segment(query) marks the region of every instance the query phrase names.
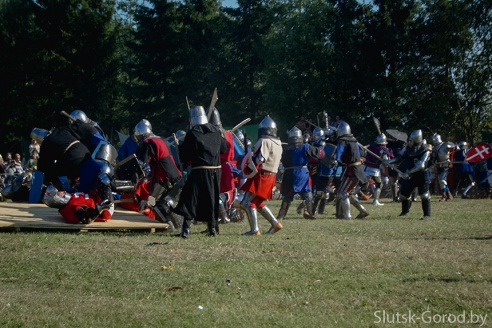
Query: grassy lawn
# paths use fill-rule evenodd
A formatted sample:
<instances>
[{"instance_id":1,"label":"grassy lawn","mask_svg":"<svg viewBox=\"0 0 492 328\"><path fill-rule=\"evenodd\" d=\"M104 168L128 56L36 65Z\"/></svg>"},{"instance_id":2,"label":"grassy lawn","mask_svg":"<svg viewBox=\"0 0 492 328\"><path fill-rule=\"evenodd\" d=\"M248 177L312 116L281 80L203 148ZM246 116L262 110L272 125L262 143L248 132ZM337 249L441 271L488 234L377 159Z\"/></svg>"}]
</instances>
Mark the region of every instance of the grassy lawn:
<instances>
[{"instance_id":1,"label":"grassy lawn","mask_svg":"<svg viewBox=\"0 0 492 328\"><path fill-rule=\"evenodd\" d=\"M384 327L406 322L414 326L436 327L459 326L492 327L492 200L456 200L440 204L435 196L432 200L432 219L421 222L422 211L419 202L413 204L409 217L398 218L402 206L383 198L384 207L374 207L366 201L370 216L363 220L334 220L334 206L327 206L327 213L316 220L305 220L294 212L298 202L294 202L280 232L274 235L247 237L239 235L248 230L246 222L221 225L221 234L216 239L201 235L204 225L193 226L191 239L172 238L168 233L145 234L126 231L99 233L36 232L0 233L0 327L350 327ZM269 205L274 213L278 213L280 201L270 201ZM262 233L268 229L268 222L260 216L259 221ZM469 324L461 324L463 317Z\"/></svg>"}]
</instances>

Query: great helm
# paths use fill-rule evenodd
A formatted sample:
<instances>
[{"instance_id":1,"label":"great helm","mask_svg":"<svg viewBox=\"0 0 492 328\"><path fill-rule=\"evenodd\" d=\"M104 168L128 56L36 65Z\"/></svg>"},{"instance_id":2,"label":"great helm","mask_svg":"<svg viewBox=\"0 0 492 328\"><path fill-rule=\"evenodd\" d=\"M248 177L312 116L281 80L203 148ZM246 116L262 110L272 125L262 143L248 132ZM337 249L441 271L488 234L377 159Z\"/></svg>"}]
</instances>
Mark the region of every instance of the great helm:
<instances>
[{"instance_id":1,"label":"great helm","mask_svg":"<svg viewBox=\"0 0 492 328\"><path fill-rule=\"evenodd\" d=\"M387 139L384 133L382 133L378 135L375 141L376 144L384 145L388 144Z\"/></svg>"},{"instance_id":2,"label":"great helm","mask_svg":"<svg viewBox=\"0 0 492 328\"><path fill-rule=\"evenodd\" d=\"M88 117L84 111L80 110L73 110L70 114L69 123L72 123L78 120L85 123L89 123L91 121Z\"/></svg>"},{"instance_id":3,"label":"great helm","mask_svg":"<svg viewBox=\"0 0 492 328\"><path fill-rule=\"evenodd\" d=\"M190 120L191 126L199 125L208 123L208 120L203 106L195 106L190 108Z\"/></svg>"},{"instance_id":4,"label":"great helm","mask_svg":"<svg viewBox=\"0 0 492 328\"><path fill-rule=\"evenodd\" d=\"M43 141L49 133L49 131L44 129L38 128L34 128L31 132L30 137L32 138L30 139L36 140L36 142L40 145L41 145Z\"/></svg>"},{"instance_id":5,"label":"great helm","mask_svg":"<svg viewBox=\"0 0 492 328\"><path fill-rule=\"evenodd\" d=\"M269 115L268 115L259 123L258 136L260 138L264 135L268 136L277 137L277 126L275 122L271 119Z\"/></svg>"},{"instance_id":6,"label":"great helm","mask_svg":"<svg viewBox=\"0 0 492 328\"><path fill-rule=\"evenodd\" d=\"M135 126L134 130L134 134L135 138L138 142L142 141L145 137L151 134L152 134L152 127L149 121L145 119L143 119Z\"/></svg>"},{"instance_id":7,"label":"great helm","mask_svg":"<svg viewBox=\"0 0 492 328\"><path fill-rule=\"evenodd\" d=\"M316 127L313 132L314 141L317 141L323 138L325 134L324 130L318 127Z\"/></svg>"},{"instance_id":8,"label":"great helm","mask_svg":"<svg viewBox=\"0 0 492 328\"><path fill-rule=\"evenodd\" d=\"M344 135L351 134L351 129L349 125L349 124L344 121L340 121L339 125L337 127L336 133L337 137L343 136Z\"/></svg>"},{"instance_id":9,"label":"great helm","mask_svg":"<svg viewBox=\"0 0 492 328\"><path fill-rule=\"evenodd\" d=\"M423 139L422 130L418 129L420 130L416 130L411 133L408 139L408 146L410 147L414 147L419 146L423 143Z\"/></svg>"},{"instance_id":10,"label":"great helm","mask_svg":"<svg viewBox=\"0 0 492 328\"><path fill-rule=\"evenodd\" d=\"M442 143L442 140L440 135L436 133L432 136L432 142L434 146L436 146Z\"/></svg>"},{"instance_id":11,"label":"great helm","mask_svg":"<svg viewBox=\"0 0 492 328\"><path fill-rule=\"evenodd\" d=\"M214 108L210 117L209 122L210 123L217 127L222 128L222 124L221 122L220 115L219 111L215 108Z\"/></svg>"}]
</instances>

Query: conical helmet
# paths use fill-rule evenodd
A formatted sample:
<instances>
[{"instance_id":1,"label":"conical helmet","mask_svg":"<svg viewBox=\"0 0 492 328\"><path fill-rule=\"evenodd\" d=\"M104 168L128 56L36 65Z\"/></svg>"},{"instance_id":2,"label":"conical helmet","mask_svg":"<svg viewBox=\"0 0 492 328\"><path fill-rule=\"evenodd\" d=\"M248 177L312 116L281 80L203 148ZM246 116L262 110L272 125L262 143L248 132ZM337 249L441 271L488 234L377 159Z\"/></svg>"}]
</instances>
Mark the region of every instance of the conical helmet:
<instances>
[{"instance_id":1,"label":"conical helmet","mask_svg":"<svg viewBox=\"0 0 492 328\"><path fill-rule=\"evenodd\" d=\"M288 131L288 140L289 144L303 143L303 138L302 131L298 128L295 126Z\"/></svg>"},{"instance_id":2,"label":"conical helmet","mask_svg":"<svg viewBox=\"0 0 492 328\"><path fill-rule=\"evenodd\" d=\"M387 139L384 133L382 133L378 135L375 141L376 144L385 145L388 143L387 140Z\"/></svg>"},{"instance_id":3,"label":"conical helmet","mask_svg":"<svg viewBox=\"0 0 492 328\"><path fill-rule=\"evenodd\" d=\"M262 135L268 136L277 137L277 126L275 122L271 119L269 115L268 115L259 123L258 136L260 139Z\"/></svg>"},{"instance_id":4,"label":"conical helmet","mask_svg":"<svg viewBox=\"0 0 492 328\"><path fill-rule=\"evenodd\" d=\"M351 129L349 125L349 124L344 121L341 121L337 127L336 134L339 137L343 135L351 134Z\"/></svg>"},{"instance_id":5,"label":"conical helmet","mask_svg":"<svg viewBox=\"0 0 492 328\"><path fill-rule=\"evenodd\" d=\"M222 128L222 124L221 122L220 115L219 111L215 108L214 108L210 117L209 122L210 123L217 127Z\"/></svg>"},{"instance_id":6,"label":"conical helmet","mask_svg":"<svg viewBox=\"0 0 492 328\"><path fill-rule=\"evenodd\" d=\"M317 141L323 138L325 134L324 130L322 128L316 127L313 132L314 141Z\"/></svg>"}]
</instances>

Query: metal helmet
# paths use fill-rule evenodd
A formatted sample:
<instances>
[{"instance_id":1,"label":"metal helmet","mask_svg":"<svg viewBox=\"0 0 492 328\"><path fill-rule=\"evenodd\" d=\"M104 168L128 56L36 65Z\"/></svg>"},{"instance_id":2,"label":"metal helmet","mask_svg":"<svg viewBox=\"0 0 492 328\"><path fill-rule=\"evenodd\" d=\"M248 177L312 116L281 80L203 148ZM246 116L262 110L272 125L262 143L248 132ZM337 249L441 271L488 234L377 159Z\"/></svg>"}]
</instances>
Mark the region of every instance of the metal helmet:
<instances>
[{"instance_id":1,"label":"metal helmet","mask_svg":"<svg viewBox=\"0 0 492 328\"><path fill-rule=\"evenodd\" d=\"M302 131L298 128L295 126L289 130L288 133L288 140L289 144L303 143L303 138Z\"/></svg>"},{"instance_id":2,"label":"metal helmet","mask_svg":"<svg viewBox=\"0 0 492 328\"><path fill-rule=\"evenodd\" d=\"M72 123L78 120L84 122L84 123L88 123L91 121L88 117L84 111L80 110L75 110L70 113L69 123Z\"/></svg>"},{"instance_id":3,"label":"metal helmet","mask_svg":"<svg viewBox=\"0 0 492 328\"><path fill-rule=\"evenodd\" d=\"M421 145L423 143L423 139L422 130L418 129L420 130L416 130L411 133L408 139L408 143L409 147L412 147Z\"/></svg>"},{"instance_id":4,"label":"metal helmet","mask_svg":"<svg viewBox=\"0 0 492 328\"><path fill-rule=\"evenodd\" d=\"M388 144L387 139L384 133L382 133L378 135L375 141L376 144L384 145Z\"/></svg>"},{"instance_id":5,"label":"metal helmet","mask_svg":"<svg viewBox=\"0 0 492 328\"><path fill-rule=\"evenodd\" d=\"M177 139L179 140L183 140L185 138L186 134L187 133L183 130L177 130L175 134Z\"/></svg>"},{"instance_id":6,"label":"metal helmet","mask_svg":"<svg viewBox=\"0 0 492 328\"><path fill-rule=\"evenodd\" d=\"M460 141L458 145L459 147L459 149L463 150L467 148L468 145L466 141Z\"/></svg>"},{"instance_id":7,"label":"metal helmet","mask_svg":"<svg viewBox=\"0 0 492 328\"><path fill-rule=\"evenodd\" d=\"M273 137L277 137L277 126L275 122L271 119L269 115L268 115L259 123L258 136L260 137L263 135L271 136Z\"/></svg>"},{"instance_id":8,"label":"metal helmet","mask_svg":"<svg viewBox=\"0 0 492 328\"><path fill-rule=\"evenodd\" d=\"M94 157L95 160L102 160L107 162L112 165L116 165L116 160L118 153L115 147L108 143L100 143L96 150Z\"/></svg>"},{"instance_id":9,"label":"metal helmet","mask_svg":"<svg viewBox=\"0 0 492 328\"><path fill-rule=\"evenodd\" d=\"M239 129L238 128L235 132L235 134L237 137L241 142L242 143L244 144L245 138L243 132Z\"/></svg>"},{"instance_id":10,"label":"metal helmet","mask_svg":"<svg viewBox=\"0 0 492 328\"><path fill-rule=\"evenodd\" d=\"M199 125L208 123L208 121L207 117L205 113L205 110L203 106L195 106L190 108L190 120L191 126Z\"/></svg>"},{"instance_id":11,"label":"metal helmet","mask_svg":"<svg viewBox=\"0 0 492 328\"><path fill-rule=\"evenodd\" d=\"M319 141L317 140L323 139L323 138L325 134L324 130L322 128L316 127L313 132L313 135L314 141Z\"/></svg>"},{"instance_id":12,"label":"metal helmet","mask_svg":"<svg viewBox=\"0 0 492 328\"><path fill-rule=\"evenodd\" d=\"M209 122L210 123L217 127L222 128L222 124L221 122L220 115L219 111L215 108L214 108L210 117Z\"/></svg>"},{"instance_id":13,"label":"metal helmet","mask_svg":"<svg viewBox=\"0 0 492 328\"><path fill-rule=\"evenodd\" d=\"M344 135L351 134L351 129L349 125L349 124L344 121L340 121L339 125L337 127L336 133L337 137L343 136Z\"/></svg>"},{"instance_id":14,"label":"metal helmet","mask_svg":"<svg viewBox=\"0 0 492 328\"><path fill-rule=\"evenodd\" d=\"M49 133L49 131L44 129L38 128L34 128L31 132L30 137L32 138L30 139L36 140L36 141L40 146L44 140Z\"/></svg>"},{"instance_id":15,"label":"metal helmet","mask_svg":"<svg viewBox=\"0 0 492 328\"><path fill-rule=\"evenodd\" d=\"M432 142L434 146L441 144L442 142L441 136L439 134L435 133L432 137Z\"/></svg>"},{"instance_id":16,"label":"metal helmet","mask_svg":"<svg viewBox=\"0 0 492 328\"><path fill-rule=\"evenodd\" d=\"M135 125L134 134L137 140L142 138L142 136L144 137L152 133L152 126L149 121L148 121L145 119L143 119Z\"/></svg>"}]
</instances>

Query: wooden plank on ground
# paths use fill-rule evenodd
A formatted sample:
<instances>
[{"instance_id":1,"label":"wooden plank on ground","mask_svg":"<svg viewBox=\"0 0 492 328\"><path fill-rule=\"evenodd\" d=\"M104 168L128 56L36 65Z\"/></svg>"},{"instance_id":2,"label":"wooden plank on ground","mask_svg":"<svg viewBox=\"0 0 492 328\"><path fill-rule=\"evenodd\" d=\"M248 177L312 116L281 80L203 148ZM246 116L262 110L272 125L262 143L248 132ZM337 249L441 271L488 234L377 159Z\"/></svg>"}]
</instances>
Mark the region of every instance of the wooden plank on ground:
<instances>
[{"instance_id":1,"label":"wooden plank on ground","mask_svg":"<svg viewBox=\"0 0 492 328\"><path fill-rule=\"evenodd\" d=\"M82 224L71 224L65 223L63 217L59 214L57 209L49 207L43 204L16 203L10 202L0 202L0 228L12 228L16 229L20 228L39 229L57 229L80 230L98 230L141 229L153 232L157 229L167 229L168 225L149 218L142 214L131 211L116 208L112 218L106 222L95 222L86 225Z\"/></svg>"}]
</instances>

